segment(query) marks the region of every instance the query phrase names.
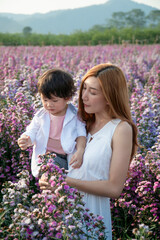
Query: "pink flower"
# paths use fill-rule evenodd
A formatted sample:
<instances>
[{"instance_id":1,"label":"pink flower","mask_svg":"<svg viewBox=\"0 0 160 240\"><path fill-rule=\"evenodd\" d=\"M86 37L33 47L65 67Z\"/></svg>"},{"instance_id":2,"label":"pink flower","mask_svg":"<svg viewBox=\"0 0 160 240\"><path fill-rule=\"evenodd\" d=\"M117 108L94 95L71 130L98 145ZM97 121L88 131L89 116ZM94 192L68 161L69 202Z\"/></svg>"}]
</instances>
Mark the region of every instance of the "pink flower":
<instances>
[{"instance_id":1,"label":"pink flower","mask_svg":"<svg viewBox=\"0 0 160 240\"><path fill-rule=\"evenodd\" d=\"M53 187L57 184L56 183L55 181L48 181L52 183L50 183L51 187Z\"/></svg>"}]
</instances>

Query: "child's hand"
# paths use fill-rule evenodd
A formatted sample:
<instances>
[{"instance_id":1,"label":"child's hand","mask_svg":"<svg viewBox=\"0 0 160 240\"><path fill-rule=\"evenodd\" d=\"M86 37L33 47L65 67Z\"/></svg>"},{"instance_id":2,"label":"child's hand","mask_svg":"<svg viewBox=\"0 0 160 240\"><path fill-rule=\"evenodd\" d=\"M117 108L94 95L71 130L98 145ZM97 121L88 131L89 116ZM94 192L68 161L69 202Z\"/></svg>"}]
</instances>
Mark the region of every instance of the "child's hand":
<instances>
[{"instance_id":1,"label":"child's hand","mask_svg":"<svg viewBox=\"0 0 160 240\"><path fill-rule=\"evenodd\" d=\"M32 143L30 137L26 135L24 135L18 139L18 143L19 147L23 150L26 150L30 145L31 147Z\"/></svg>"},{"instance_id":2,"label":"child's hand","mask_svg":"<svg viewBox=\"0 0 160 240\"><path fill-rule=\"evenodd\" d=\"M71 164L73 168L78 168L82 165L83 159L83 155L84 151L77 150L73 155L69 164L70 166Z\"/></svg>"}]
</instances>

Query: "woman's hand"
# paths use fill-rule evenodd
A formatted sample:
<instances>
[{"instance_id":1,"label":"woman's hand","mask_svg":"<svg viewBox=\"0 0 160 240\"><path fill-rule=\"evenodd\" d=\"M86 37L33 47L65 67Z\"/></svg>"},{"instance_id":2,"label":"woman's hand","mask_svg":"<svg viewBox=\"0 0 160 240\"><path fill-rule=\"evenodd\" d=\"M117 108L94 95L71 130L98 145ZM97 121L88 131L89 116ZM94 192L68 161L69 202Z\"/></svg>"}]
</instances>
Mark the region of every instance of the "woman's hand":
<instances>
[{"instance_id":1,"label":"woman's hand","mask_svg":"<svg viewBox=\"0 0 160 240\"><path fill-rule=\"evenodd\" d=\"M40 180L39 178L39 185L41 190L50 190L50 183L49 185L48 181L45 180L41 178Z\"/></svg>"},{"instance_id":2,"label":"woman's hand","mask_svg":"<svg viewBox=\"0 0 160 240\"><path fill-rule=\"evenodd\" d=\"M48 180L45 176L45 174L43 174L41 178L39 180L39 185L41 190L51 190L53 193L55 191L56 187L51 187L51 186Z\"/></svg>"},{"instance_id":3,"label":"woman's hand","mask_svg":"<svg viewBox=\"0 0 160 240\"><path fill-rule=\"evenodd\" d=\"M66 176L65 180L66 184L70 186L71 187L75 187L76 182L80 181L82 180L75 179L68 176Z\"/></svg>"}]
</instances>

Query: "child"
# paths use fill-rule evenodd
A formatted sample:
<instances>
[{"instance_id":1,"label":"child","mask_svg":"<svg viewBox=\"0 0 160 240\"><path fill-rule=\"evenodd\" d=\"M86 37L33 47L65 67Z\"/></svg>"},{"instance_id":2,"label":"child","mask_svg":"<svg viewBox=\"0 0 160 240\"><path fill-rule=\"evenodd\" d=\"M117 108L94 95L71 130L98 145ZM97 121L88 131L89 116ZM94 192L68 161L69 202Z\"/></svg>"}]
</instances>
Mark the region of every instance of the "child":
<instances>
[{"instance_id":1,"label":"child","mask_svg":"<svg viewBox=\"0 0 160 240\"><path fill-rule=\"evenodd\" d=\"M31 164L31 168L33 176L38 177L39 170L38 161L38 154L44 154L48 152L56 153L55 163L64 168L68 170L68 166L67 157L69 161L69 159L72 154L70 163L71 163L73 168L77 168L81 166L85 147L86 143L86 133L85 124L78 119L77 113L77 109L72 104L68 104L68 102L74 94L76 90L72 76L68 73L60 69L52 69L47 71L39 78L38 85L38 92L40 93L43 106L35 115L30 124L18 140L19 147L23 150L27 149L29 146L33 145L33 151Z\"/></svg>"}]
</instances>

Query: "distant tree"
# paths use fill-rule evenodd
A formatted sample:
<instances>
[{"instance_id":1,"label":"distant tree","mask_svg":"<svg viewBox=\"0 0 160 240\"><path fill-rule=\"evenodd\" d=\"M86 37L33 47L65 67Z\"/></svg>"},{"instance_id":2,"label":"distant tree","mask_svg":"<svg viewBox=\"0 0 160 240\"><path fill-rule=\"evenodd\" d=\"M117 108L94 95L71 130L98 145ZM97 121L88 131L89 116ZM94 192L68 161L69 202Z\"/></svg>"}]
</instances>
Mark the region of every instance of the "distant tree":
<instances>
[{"instance_id":1,"label":"distant tree","mask_svg":"<svg viewBox=\"0 0 160 240\"><path fill-rule=\"evenodd\" d=\"M101 25L94 25L90 30L91 31L95 31L102 32L107 28L105 26Z\"/></svg>"},{"instance_id":2,"label":"distant tree","mask_svg":"<svg viewBox=\"0 0 160 240\"><path fill-rule=\"evenodd\" d=\"M125 28L126 26L126 22L125 17L126 19L126 13L124 12L114 12L112 15L112 17L107 24L107 27L110 28L119 28L117 29Z\"/></svg>"},{"instance_id":3,"label":"distant tree","mask_svg":"<svg viewBox=\"0 0 160 240\"><path fill-rule=\"evenodd\" d=\"M133 9L133 10L126 13L126 19L125 17L128 26L127 27L137 28L141 28L145 27L146 22L145 13L140 9Z\"/></svg>"},{"instance_id":4,"label":"distant tree","mask_svg":"<svg viewBox=\"0 0 160 240\"><path fill-rule=\"evenodd\" d=\"M150 26L154 27L152 26L157 27L155 26L160 25L160 10L154 10L150 12L146 17L147 21L148 20L150 24Z\"/></svg>"},{"instance_id":5,"label":"distant tree","mask_svg":"<svg viewBox=\"0 0 160 240\"><path fill-rule=\"evenodd\" d=\"M28 26L27 26L23 28L23 34L26 36L30 35L32 31L32 28Z\"/></svg>"},{"instance_id":6,"label":"distant tree","mask_svg":"<svg viewBox=\"0 0 160 240\"><path fill-rule=\"evenodd\" d=\"M116 12L112 14L112 17L107 24L107 27L112 28L116 28L120 29L128 27L135 28L140 28L145 27L146 21L145 13L140 9L133 9L132 11L126 12Z\"/></svg>"}]
</instances>

